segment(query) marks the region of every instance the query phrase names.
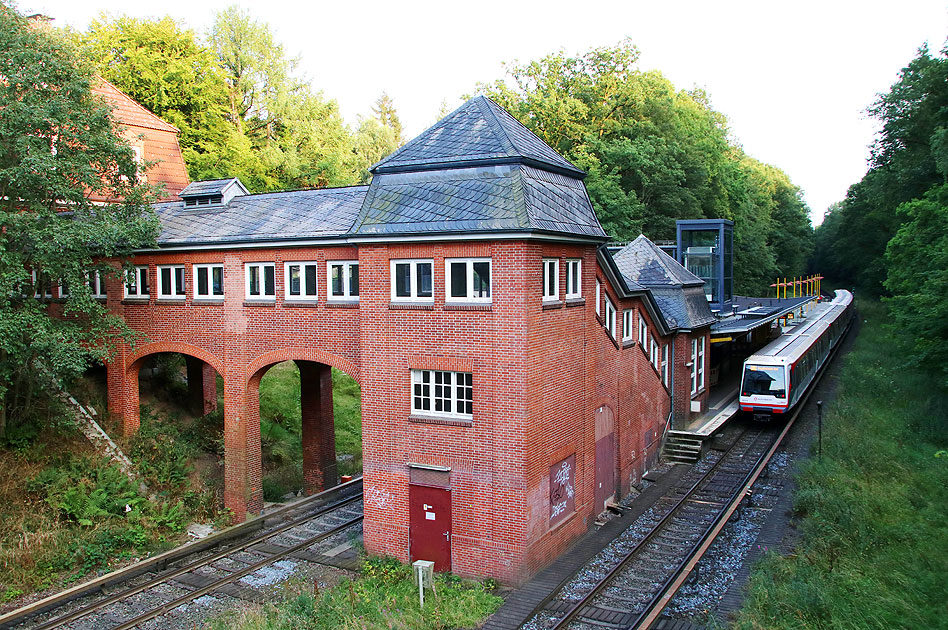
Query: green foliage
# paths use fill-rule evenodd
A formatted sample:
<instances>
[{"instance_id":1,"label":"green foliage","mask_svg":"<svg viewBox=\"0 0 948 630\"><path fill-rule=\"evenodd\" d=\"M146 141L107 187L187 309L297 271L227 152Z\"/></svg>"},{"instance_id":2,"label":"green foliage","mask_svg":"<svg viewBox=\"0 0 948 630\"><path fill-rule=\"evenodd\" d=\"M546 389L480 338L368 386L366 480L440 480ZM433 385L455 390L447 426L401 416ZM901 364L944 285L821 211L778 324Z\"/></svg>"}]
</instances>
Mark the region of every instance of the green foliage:
<instances>
[{"instance_id":1,"label":"green foliage","mask_svg":"<svg viewBox=\"0 0 948 630\"><path fill-rule=\"evenodd\" d=\"M588 173L586 183L591 199L605 230L619 240L629 240L642 232L654 239L674 239L676 219L725 218L735 220L737 291L763 293L776 275L803 274L811 233L808 212L800 192L783 172L747 157L729 138L726 117L712 109L707 94L700 90L680 91L658 72L637 70L638 50L627 40L616 46L595 49L579 57L569 57L561 52L530 63L507 65L508 79L478 87L554 148Z\"/></svg>"},{"instance_id":2,"label":"green foliage","mask_svg":"<svg viewBox=\"0 0 948 630\"><path fill-rule=\"evenodd\" d=\"M948 444L948 428L942 411L948 401L932 373L906 368L893 358L904 355L904 349L886 330L887 311L877 305L862 303L862 315L867 317L853 353L845 358L838 397L827 410L823 425L823 458L808 460L800 475L795 508L802 516L802 538L793 557L770 557L754 570L749 598L735 628L931 628L944 626L944 577L948 572L948 468L934 455Z\"/></svg>"},{"instance_id":3,"label":"green foliage","mask_svg":"<svg viewBox=\"0 0 948 630\"><path fill-rule=\"evenodd\" d=\"M151 190L137 179L137 165L130 145L115 134L108 108L90 93L91 72L80 67L67 41L30 28L22 17L6 4L0 4L0 105L0 249L0 398L0 437L8 420L14 424L30 417L36 394L51 379L70 379L80 373L90 361L107 358L119 338L134 339L129 328L92 297L85 274L94 269L106 274L118 272L98 260L124 257L136 249L153 246L159 224L147 204ZM42 285L65 283L70 289L68 298L52 308L44 299L34 297ZM124 202L103 206L90 201L91 194L114 198L124 198ZM39 270L35 283L31 276L31 270ZM50 317L51 312L62 313L65 317Z\"/></svg>"},{"instance_id":4,"label":"green foliage","mask_svg":"<svg viewBox=\"0 0 948 630\"><path fill-rule=\"evenodd\" d=\"M277 630L290 628L329 630L348 628L367 630L385 629L416 630L478 627L503 601L491 592L493 584L464 581L452 575L435 574L436 593L427 591L424 610L420 608L417 587L413 580L410 567L390 558L372 558L364 561L362 578L355 580L344 580L332 588L313 593L293 591L278 605L267 605L260 609L228 614L212 622L211 627L216 629L237 628Z\"/></svg>"},{"instance_id":5,"label":"green foliage","mask_svg":"<svg viewBox=\"0 0 948 630\"><path fill-rule=\"evenodd\" d=\"M140 428L132 438L128 453L149 484L157 488L183 490L189 475L193 469L188 461L195 453L195 447L187 440L181 439L182 435L179 421L160 418L150 409L145 406L142 410Z\"/></svg>"}]
</instances>

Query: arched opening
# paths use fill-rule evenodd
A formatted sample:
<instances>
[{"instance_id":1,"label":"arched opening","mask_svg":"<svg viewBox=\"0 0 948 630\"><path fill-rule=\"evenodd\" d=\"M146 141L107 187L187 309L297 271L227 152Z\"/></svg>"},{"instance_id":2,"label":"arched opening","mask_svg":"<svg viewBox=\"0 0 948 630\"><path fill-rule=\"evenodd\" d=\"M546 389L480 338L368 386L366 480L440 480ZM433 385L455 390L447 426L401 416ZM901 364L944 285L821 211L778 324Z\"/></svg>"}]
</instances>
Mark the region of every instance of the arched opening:
<instances>
[{"instance_id":1,"label":"arched opening","mask_svg":"<svg viewBox=\"0 0 948 630\"><path fill-rule=\"evenodd\" d=\"M224 484L224 381L212 364L190 354L170 351L158 351L140 357L129 366L130 387L137 395L139 429L126 438L128 453L153 489L181 499L192 517L213 519L223 506Z\"/></svg>"},{"instance_id":2,"label":"arched opening","mask_svg":"<svg viewBox=\"0 0 948 630\"><path fill-rule=\"evenodd\" d=\"M256 401L259 418L263 501L279 502L314 493L338 483L340 478L360 474L362 467L361 432L361 390L355 379L343 371L319 361L297 359L283 361L262 367L251 377L248 389L248 408Z\"/></svg>"}]
</instances>

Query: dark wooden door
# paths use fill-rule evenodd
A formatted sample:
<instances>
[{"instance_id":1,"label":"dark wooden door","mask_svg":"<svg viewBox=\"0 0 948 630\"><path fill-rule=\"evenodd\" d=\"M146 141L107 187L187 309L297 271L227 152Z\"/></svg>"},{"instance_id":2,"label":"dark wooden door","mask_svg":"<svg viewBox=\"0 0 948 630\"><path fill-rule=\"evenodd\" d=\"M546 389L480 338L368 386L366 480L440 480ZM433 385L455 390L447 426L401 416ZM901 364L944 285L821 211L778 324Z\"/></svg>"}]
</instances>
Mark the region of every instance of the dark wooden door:
<instances>
[{"instance_id":1,"label":"dark wooden door","mask_svg":"<svg viewBox=\"0 0 948 630\"><path fill-rule=\"evenodd\" d=\"M420 560L435 561L435 571L451 571L451 490L411 484L409 500L410 506L410 551L411 561Z\"/></svg>"},{"instance_id":2,"label":"dark wooden door","mask_svg":"<svg viewBox=\"0 0 948 630\"><path fill-rule=\"evenodd\" d=\"M605 509L605 502L616 495L615 482L615 439L614 416L611 408L604 406L597 409L595 426L596 432L595 471L595 512L600 512Z\"/></svg>"}]
</instances>

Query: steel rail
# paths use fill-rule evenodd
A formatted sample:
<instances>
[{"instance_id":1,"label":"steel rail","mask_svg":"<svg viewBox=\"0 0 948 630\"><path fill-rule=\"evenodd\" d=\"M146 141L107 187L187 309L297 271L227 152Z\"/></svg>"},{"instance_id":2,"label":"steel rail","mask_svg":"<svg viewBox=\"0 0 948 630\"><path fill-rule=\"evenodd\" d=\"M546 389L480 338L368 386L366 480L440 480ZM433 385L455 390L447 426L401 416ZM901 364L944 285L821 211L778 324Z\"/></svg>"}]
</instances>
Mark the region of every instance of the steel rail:
<instances>
[{"instance_id":1,"label":"steel rail","mask_svg":"<svg viewBox=\"0 0 948 630\"><path fill-rule=\"evenodd\" d=\"M745 482L727 508L718 517L713 527L705 537L694 546L686 559L679 567L674 574L663 586L633 623L627 626L625 630L646 630L655 622L690 575L694 568L720 533L730 517L737 509L765 468L802 412L806 404L838 352L851 327L854 316L846 323L846 328L833 348L828 359L820 368L803 399L799 401L796 411L792 414L780 434L763 459L745 478Z\"/></svg>"},{"instance_id":2,"label":"steel rail","mask_svg":"<svg viewBox=\"0 0 948 630\"><path fill-rule=\"evenodd\" d=\"M350 527L363 520L364 516L359 515L329 530L308 539L271 556L248 566L218 580L179 597L133 619L111 629L114 630L126 630L144 622L159 616L182 605L254 572L280 559L304 549L326 538Z\"/></svg>"},{"instance_id":3,"label":"steel rail","mask_svg":"<svg viewBox=\"0 0 948 630\"><path fill-rule=\"evenodd\" d=\"M619 562L585 595L571 606L562 617L549 630L560 630L573 621L586 606L608 586L612 581L639 553L642 548L661 533L665 524L676 515L683 506L699 491L699 487L710 478L737 448L740 441L751 429L744 429L732 445L684 494L649 532L646 536L621 558ZM546 603L545 601L535 610L539 611ZM756 437L751 445L756 442Z\"/></svg>"},{"instance_id":4,"label":"steel rail","mask_svg":"<svg viewBox=\"0 0 948 630\"><path fill-rule=\"evenodd\" d=\"M360 487L362 481L361 477L329 489L227 529L201 540L189 543L87 582L29 605L14 610L0 617L0 630L11 628L29 618L53 609L79 598L101 590L107 587L153 571L164 571L168 564L221 545L230 540L266 527L267 522L286 514L306 509L312 504L348 490ZM363 493L359 493L340 502L325 506L307 515L290 522L290 527L323 514L328 511L361 498ZM276 530L269 530L252 539L250 545L272 536ZM32 630L54 627L48 621ZM224 548L227 554L240 549L236 546ZM58 620L56 624L67 623ZM114 595L122 595L123 591ZM288 526L284 525L277 530Z\"/></svg>"}]
</instances>

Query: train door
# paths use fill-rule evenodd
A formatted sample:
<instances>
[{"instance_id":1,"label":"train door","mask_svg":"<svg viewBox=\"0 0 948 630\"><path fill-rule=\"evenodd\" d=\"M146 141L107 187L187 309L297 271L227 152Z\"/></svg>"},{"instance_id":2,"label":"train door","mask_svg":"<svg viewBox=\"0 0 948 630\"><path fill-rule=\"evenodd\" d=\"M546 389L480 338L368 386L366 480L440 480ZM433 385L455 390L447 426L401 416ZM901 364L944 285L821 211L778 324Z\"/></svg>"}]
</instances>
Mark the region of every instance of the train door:
<instances>
[{"instance_id":1,"label":"train door","mask_svg":"<svg viewBox=\"0 0 948 630\"><path fill-rule=\"evenodd\" d=\"M451 571L451 538L452 532L451 491L450 487L437 487L415 483L409 483L409 498L410 520L409 540L411 561L426 560L435 562L435 571Z\"/></svg>"},{"instance_id":2,"label":"train door","mask_svg":"<svg viewBox=\"0 0 948 630\"><path fill-rule=\"evenodd\" d=\"M596 411L595 422L595 435L596 439L595 458L595 512L598 513L605 509L605 503L616 496L615 472L615 439L614 416L611 408L603 406Z\"/></svg>"}]
</instances>

